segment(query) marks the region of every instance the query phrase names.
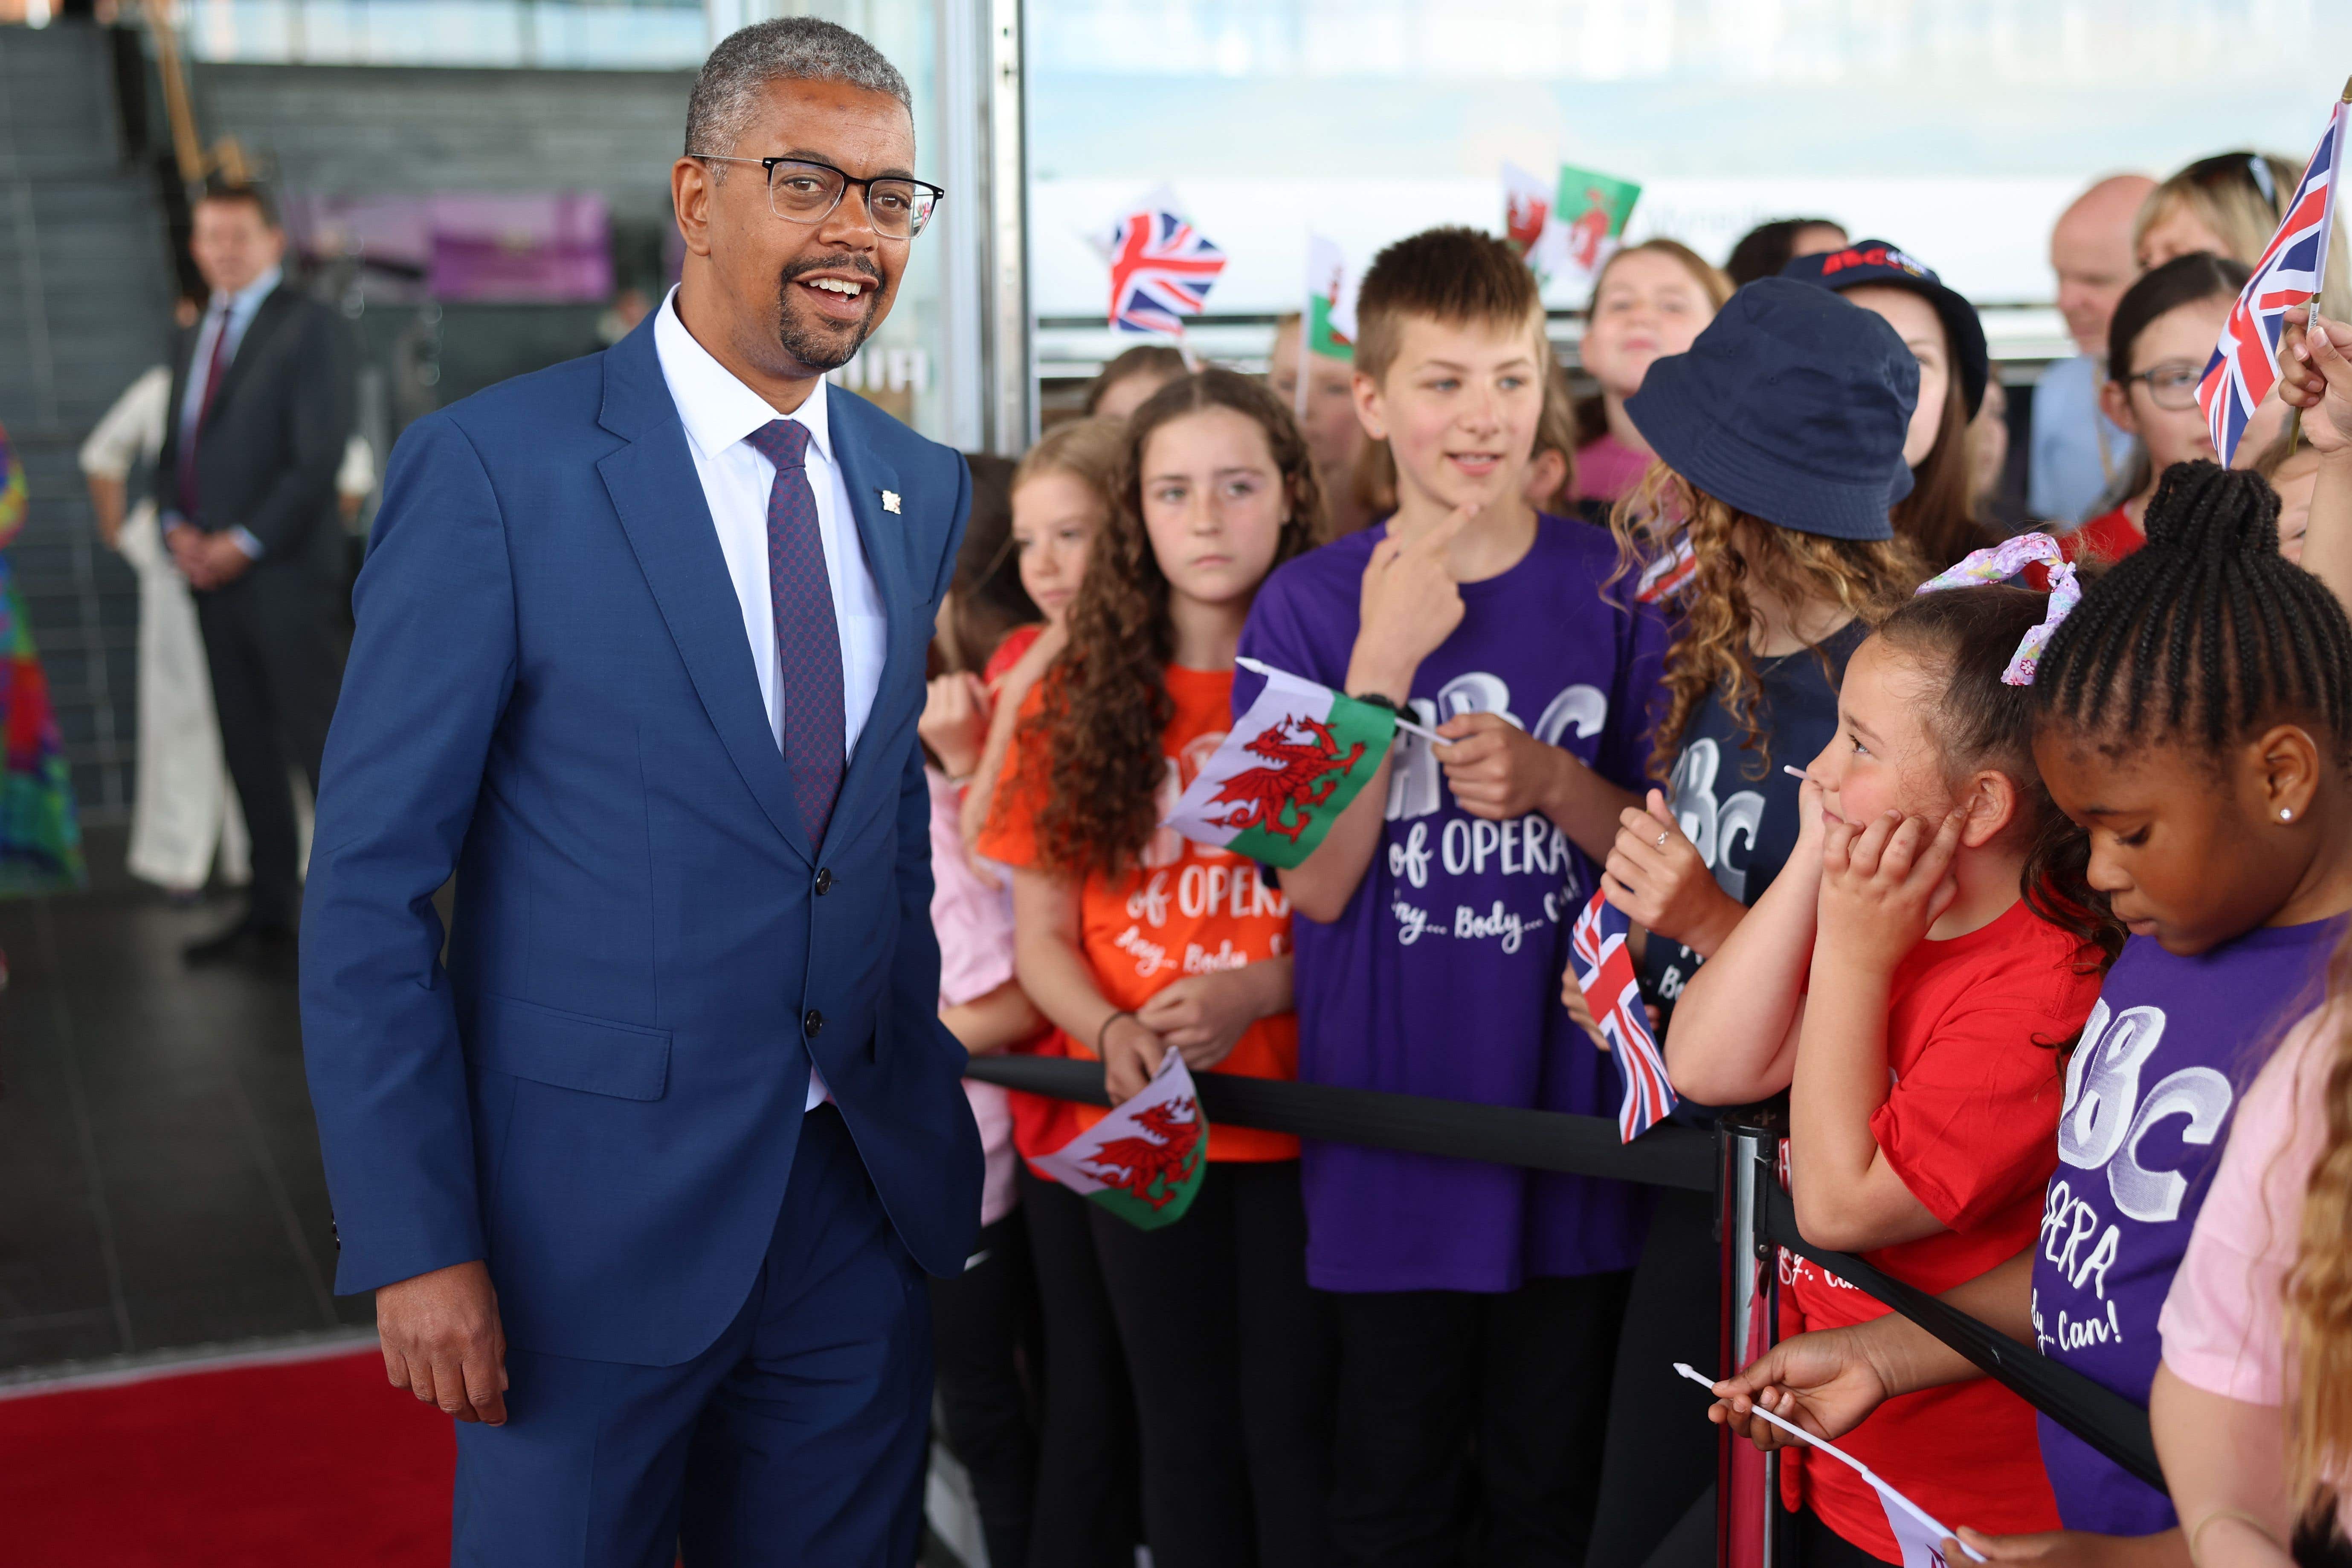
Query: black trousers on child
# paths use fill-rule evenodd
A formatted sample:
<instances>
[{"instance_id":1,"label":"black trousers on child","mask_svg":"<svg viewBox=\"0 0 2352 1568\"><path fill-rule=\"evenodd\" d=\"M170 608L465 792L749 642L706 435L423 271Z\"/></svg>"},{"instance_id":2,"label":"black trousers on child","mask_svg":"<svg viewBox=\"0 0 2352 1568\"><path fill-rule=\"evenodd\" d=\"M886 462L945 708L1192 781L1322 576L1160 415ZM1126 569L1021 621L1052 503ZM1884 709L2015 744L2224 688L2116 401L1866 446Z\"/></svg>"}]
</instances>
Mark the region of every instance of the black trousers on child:
<instances>
[{"instance_id":1,"label":"black trousers on child","mask_svg":"<svg viewBox=\"0 0 2352 1568\"><path fill-rule=\"evenodd\" d=\"M1626 1271L1584 1277L1537 1279L1506 1294L1442 1291L1334 1294L1340 1345L1334 1527L1339 1562L1349 1568L1581 1568L1592 1528L1612 1359L1627 1291Z\"/></svg>"},{"instance_id":2,"label":"black trousers on child","mask_svg":"<svg viewBox=\"0 0 2352 1568\"><path fill-rule=\"evenodd\" d=\"M1706 1395L1672 1370L1678 1360L1719 1378L1729 1369L1717 1368L1720 1336L1719 1261L1711 1194L1664 1190L1657 1194L1644 1248L1633 1273L1613 1371L1597 1515L1589 1549L1591 1563L1627 1568L1714 1568L1718 1427L1706 1419Z\"/></svg>"},{"instance_id":3,"label":"black trousers on child","mask_svg":"<svg viewBox=\"0 0 2352 1568\"><path fill-rule=\"evenodd\" d=\"M1041 1363L1036 1292L1023 1212L1017 1208L982 1230L963 1272L955 1279L930 1280L937 1390L949 1446L969 1476L991 1564L1021 1568L1028 1562L1038 1453L1036 1372Z\"/></svg>"},{"instance_id":4,"label":"black trousers on child","mask_svg":"<svg viewBox=\"0 0 2352 1568\"><path fill-rule=\"evenodd\" d=\"M1212 1162L1189 1214L1172 1226L1147 1232L1095 1208L1094 1234L1133 1384L1142 1443L1145 1535L1156 1568L1316 1568L1328 1561L1328 1512L1331 1478L1332 1359L1328 1302L1305 1283L1306 1227L1297 1163Z\"/></svg>"},{"instance_id":5,"label":"black trousers on child","mask_svg":"<svg viewBox=\"0 0 2352 1568\"><path fill-rule=\"evenodd\" d=\"M1132 1568L1140 1534L1138 1448L1129 1376L1089 1222L1094 1205L1065 1187L1035 1177L1024 1164L1016 1176L1045 1331L1043 1416L1028 1557L1028 1568ZM993 1568L1018 1568L992 1559Z\"/></svg>"}]
</instances>

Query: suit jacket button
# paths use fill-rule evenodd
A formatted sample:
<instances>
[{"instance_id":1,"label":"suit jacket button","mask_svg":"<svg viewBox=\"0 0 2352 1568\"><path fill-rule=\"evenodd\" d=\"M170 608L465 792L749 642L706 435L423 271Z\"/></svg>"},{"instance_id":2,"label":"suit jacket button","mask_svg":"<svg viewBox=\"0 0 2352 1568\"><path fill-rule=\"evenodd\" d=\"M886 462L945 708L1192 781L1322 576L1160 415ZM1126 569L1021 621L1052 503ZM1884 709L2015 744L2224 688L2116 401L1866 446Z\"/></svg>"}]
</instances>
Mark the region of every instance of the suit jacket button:
<instances>
[{"instance_id":1,"label":"suit jacket button","mask_svg":"<svg viewBox=\"0 0 2352 1568\"><path fill-rule=\"evenodd\" d=\"M803 1022L804 1034L810 1037L814 1037L821 1032L824 1020L821 1012L815 1009L810 1009L805 1015Z\"/></svg>"},{"instance_id":2,"label":"suit jacket button","mask_svg":"<svg viewBox=\"0 0 2352 1568\"><path fill-rule=\"evenodd\" d=\"M819 868L814 879L814 889L816 895L823 896L829 892L834 882L833 874L828 868Z\"/></svg>"}]
</instances>

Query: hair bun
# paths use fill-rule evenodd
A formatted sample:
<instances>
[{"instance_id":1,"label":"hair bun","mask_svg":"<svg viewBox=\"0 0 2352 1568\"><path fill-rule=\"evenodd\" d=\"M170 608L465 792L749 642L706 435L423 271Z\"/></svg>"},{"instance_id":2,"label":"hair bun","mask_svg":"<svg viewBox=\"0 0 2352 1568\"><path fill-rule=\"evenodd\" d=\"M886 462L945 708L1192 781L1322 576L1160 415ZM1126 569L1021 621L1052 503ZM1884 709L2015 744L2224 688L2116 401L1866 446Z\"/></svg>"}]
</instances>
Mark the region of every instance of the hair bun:
<instances>
[{"instance_id":1,"label":"hair bun","mask_svg":"<svg viewBox=\"0 0 2352 1568\"><path fill-rule=\"evenodd\" d=\"M2173 465L2165 471L2143 520L2149 548L2177 549L2202 554L2225 552L2276 554L2279 547L2277 522L2281 500L2269 482L2252 471L2227 469L2210 460L2200 460Z\"/></svg>"}]
</instances>

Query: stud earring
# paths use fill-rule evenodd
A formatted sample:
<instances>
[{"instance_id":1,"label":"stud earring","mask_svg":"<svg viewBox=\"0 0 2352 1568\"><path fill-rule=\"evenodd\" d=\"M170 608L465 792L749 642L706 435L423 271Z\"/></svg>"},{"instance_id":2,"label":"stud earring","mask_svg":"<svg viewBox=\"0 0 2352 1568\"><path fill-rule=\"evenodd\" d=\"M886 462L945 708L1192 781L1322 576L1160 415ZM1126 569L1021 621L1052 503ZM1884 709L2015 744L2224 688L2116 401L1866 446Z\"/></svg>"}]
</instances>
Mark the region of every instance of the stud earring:
<instances>
[{"instance_id":1,"label":"stud earring","mask_svg":"<svg viewBox=\"0 0 2352 1568\"><path fill-rule=\"evenodd\" d=\"M2293 818L2293 812L2291 808L2282 807L2279 813L2281 822L2291 822Z\"/></svg>"}]
</instances>

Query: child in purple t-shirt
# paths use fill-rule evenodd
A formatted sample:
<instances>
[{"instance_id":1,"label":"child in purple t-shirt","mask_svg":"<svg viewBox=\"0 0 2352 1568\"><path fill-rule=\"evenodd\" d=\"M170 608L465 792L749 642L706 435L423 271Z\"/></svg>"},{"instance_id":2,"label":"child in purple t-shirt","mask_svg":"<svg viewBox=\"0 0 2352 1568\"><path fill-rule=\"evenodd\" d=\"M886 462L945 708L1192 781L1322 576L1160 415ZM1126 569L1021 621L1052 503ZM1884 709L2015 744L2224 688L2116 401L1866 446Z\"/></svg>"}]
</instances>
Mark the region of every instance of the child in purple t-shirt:
<instances>
[{"instance_id":1,"label":"child in purple t-shirt","mask_svg":"<svg viewBox=\"0 0 2352 1568\"><path fill-rule=\"evenodd\" d=\"M1517 1107L1612 1115L1614 1072L1567 1015L1557 994L1570 924L1639 786L1664 636L1654 617L1601 592L1616 563L1611 535L1585 524L1536 514L1521 497L1549 363L1538 299L1525 266L1502 242L1466 229L1437 229L1391 246L1363 279L1355 363L1359 416L1397 458L1397 515L1282 567L1262 588L1241 641L1243 654L1350 693L1406 709L1445 738L1442 746L1404 737L1313 856L1281 879L1293 904L1301 1079ZM1334 1293L1342 1349L1335 1529L1343 1559L1381 1560L1402 1543L1459 1542L1477 1489L1496 1557L1579 1556L1592 1506L1610 1359L1643 1212L1635 1191L1617 1184L1344 1145L1308 1143L1303 1159L1310 1283ZM1235 682L1236 712L1255 699L1260 681L1244 672Z\"/></svg>"},{"instance_id":2,"label":"child in purple t-shirt","mask_svg":"<svg viewBox=\"0 0 2352 1568\"><path fill-rule=\"evenodd\" d=\"M2171 468L2147 512L2148 544L2089 587L2033 670L2037 767L2056 805L2090 833L2086 881L2132 931L2067 1062L2058 1153L2036 1245L1945 1298L2137 1403L2146 1403L2159 1361L2158 1317L2220 1156L2237 1098L2289 1025L2320 1001L2327 962L2352 909L2352 776L2343 762L2352 715L2352 626L2326 585L2277 555L2277 500L2258 479L2200 463ZM1795 1338L1722 1384L1715 1416L1743 1425L1749 1400L1835 1438L1891 1396L1982 1374L1899 1315ZM2188 1563L2171 1500L2044 1416L2040 1423L2042 1458L2066 1531L2134 1539L2132 1562ZM2101 1543L2015 1537L1998 1547L1965 1530L1963 1539L2001 1559L2086 1561ZM2248 670L2240 635L2270 626Z\"/></svg>"}]
</instances>

